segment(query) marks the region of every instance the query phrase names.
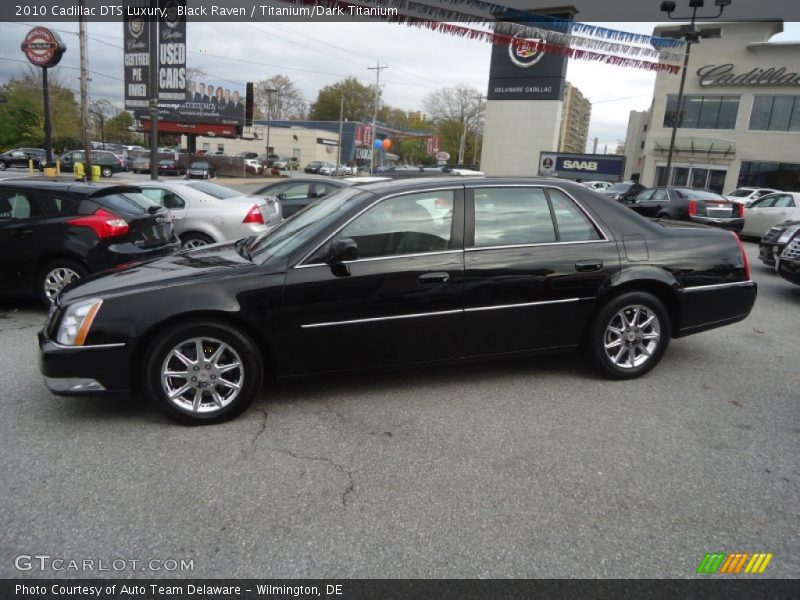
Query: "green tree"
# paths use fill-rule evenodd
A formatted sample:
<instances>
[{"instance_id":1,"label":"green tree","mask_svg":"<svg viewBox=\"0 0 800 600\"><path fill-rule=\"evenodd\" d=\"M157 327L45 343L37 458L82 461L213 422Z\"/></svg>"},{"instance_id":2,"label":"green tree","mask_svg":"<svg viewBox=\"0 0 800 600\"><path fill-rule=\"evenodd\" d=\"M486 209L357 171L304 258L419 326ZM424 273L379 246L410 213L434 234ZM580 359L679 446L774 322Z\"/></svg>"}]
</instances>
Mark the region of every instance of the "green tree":
<instances>
[{"instance_id":1,"label":"green tree","mask_svg":"<svg viewBox=\"0 0 800 600\"><path fill-rule=\"evenodd\" d=\"M114 143L131 144L134 138L134 134L130 130L134 121L133 117L128 111L121 111L106 121L106 136L107 140Z\"/></svg>"},{"instance_id":2,"label":"green tree","mask_svg":"<svg viewBox=\"0 0 800 600\"><path fill-rule=\"evenodd\" d=\"M371 121L376 97L374 88L360 83L355 77L348 77L347 79L325 87L320 90L317 98L310 108L310 119L317 120L338 121L340 114L340 105L341 99L344 95L344 119L351 121Z\"/></svg>"},{"instance_id":3,"label":"green tree","mask_svg":"<svg viewBox=\"0 0 800 600\"><path fill-rule=\"evenodd\" d=\"M44 142L44 127L41 70L32 69L0 85L0 96L6 100L0 106L0 148L6 149L10 147L25 146L42 147ZM62 150L55 141L61 140L65 143L80 139L80 111L73 91L51 70L49 76L51 121L54 150Z\"/></svg>"}]
</instances>

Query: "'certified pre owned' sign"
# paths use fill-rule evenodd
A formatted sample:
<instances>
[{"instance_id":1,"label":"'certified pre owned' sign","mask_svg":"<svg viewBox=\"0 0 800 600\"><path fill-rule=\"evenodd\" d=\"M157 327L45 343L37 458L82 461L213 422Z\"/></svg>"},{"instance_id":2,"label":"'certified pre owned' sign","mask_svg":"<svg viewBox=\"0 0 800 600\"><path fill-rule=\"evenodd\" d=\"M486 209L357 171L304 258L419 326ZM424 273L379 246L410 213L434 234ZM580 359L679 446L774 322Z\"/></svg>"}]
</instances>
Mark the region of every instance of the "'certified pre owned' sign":
<instances>
[{"instance_id":1,"label":"'certified pre owned' sign","mask_svg":"<svg viewBox=\"0 0 800 600\"><path fill-rule=\"evenodd\" d=\"M45 68L52 67L58 64L66 47L56 33L44 27L34 27L26 35L21 45L21 48L26 57L33 65Z\"/></svg>"}]
</instances>

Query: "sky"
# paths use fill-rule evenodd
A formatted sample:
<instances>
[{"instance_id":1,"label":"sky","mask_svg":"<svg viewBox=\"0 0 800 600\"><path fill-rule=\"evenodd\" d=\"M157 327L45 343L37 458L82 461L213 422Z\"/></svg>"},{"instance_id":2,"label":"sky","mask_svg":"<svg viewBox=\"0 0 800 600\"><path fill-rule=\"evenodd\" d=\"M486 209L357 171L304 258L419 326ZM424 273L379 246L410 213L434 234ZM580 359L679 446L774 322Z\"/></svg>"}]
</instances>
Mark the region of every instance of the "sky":
<instances>
[{"instance_id":1,"label":"sky","mask_svg":"<svg viewBox=\"0 0 800 600\"><path fill-rule=\"evenodd\" d=\"M390 23L190 23L187 36L189 47L188 66L202 69L210 78L238 83L264 79L280 73L289 76L309 103L315 99L319 89L349 76L355 76L366 84L374 83L375 71L367 70L379 61L389 67L380 74L384 101L392 106L407 110L420 110L424 96L438 88L466 83L486 94L492 44ZM588 146L591 152L593 138L598 137L598 152L614 152L618 143L625 139L629 110L646 110L652 98L656 73L587 61L569 60L566 77L593 103ZM107 99L121 108L123 98L122 23L91 22L87 26L89 39L88 56L91 100ZM0 27L0 82L19 74L28 64L18 47L32 23L26 22L1 22ZM68 49L56 70L78 90L79 62L77 24L59 23L48 26L58 30ZM655 23L596 23L602 26L635 33L651 34ZM784 32L771 41L800 41L800 23L786 23Z\"/></svg>"}]
</instances>

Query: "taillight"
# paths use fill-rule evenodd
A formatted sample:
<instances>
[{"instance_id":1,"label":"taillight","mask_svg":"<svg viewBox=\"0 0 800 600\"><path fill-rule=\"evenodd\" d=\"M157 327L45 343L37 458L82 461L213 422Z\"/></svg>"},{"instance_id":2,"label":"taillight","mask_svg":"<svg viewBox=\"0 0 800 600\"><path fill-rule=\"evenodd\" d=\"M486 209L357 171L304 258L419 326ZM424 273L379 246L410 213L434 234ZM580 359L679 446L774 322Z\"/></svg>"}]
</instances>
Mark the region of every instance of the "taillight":
<instances>
[{"instance_id":1,"label":"taillight","mask_svg":"<svg viewBox=\"0 0 800 600\"><path fill-rule=\"evenodd\" d=\"M744 203L737 203L737 214L739 218L743 218L744 216L744 211L745 207Z\"/></svg>"},{"instance_id":2,"label":"taillight","mask_svg":"<svg viewBox=\"0 0 800 600\"><path fill-rule=\"evenodd\" d=\"M128 233L129 227L127 221L117 215L107 211L102 208L98 208L92 215L74 218L67 221L67 225L89 227L95 232L98 237L102 239L120 236Z\"/></svg>"},{"instance_id":3,"label":"taillight","mask_svg":"<svg viewBox=\"0 0 800 600\"><path fill-rule=\"evenodd\" d=\"M688 214L691 216L695 216L697 213L697 201L695 200L689 200L688 207Z\"/></svg>"},{"instance_id":4,"label":"taillight","mask_svg":"<svg viewBox=\"0 0 800 600\"><path fill-rule=\"evenodd\" d=\"M731 232L735 238L739 247L742 256L745 273L746 279L748 282L751 278L750 273L750 268L748 258L745 249L741 240L739 236L736 232Z\"/></svg>"},{"instance_id":5,"label":"taillight","mask_svg":"<svg viewBox=\"0 0 800 600\"><path fill-rule=\"evenodd\" d=\"M263 216L260 211L257 205L253 205L252 207L245 217L242 223L249 223L264 224Z\"/></svg>"}]
</instances>

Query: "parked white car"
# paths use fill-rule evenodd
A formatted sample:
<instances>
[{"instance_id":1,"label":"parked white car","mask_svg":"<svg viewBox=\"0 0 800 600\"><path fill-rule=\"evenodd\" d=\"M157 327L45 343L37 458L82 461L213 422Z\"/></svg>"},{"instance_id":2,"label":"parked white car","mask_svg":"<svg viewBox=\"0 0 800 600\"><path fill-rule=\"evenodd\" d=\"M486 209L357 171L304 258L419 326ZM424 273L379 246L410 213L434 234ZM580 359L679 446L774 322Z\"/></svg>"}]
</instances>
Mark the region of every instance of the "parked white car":
<instances>
[{"instance_id":1,"label":"parked white car","mask_svg":"<svg viewBox=\"0 0 800 600\"><path fill-rule=\"evenodd\" d=\"M353 174L352 169L350 166L344 164L340 164L337 170L337 175L344 176L350 176Z\"/></svg>"},{"instance_id":2,"label":"parked white car","mask_svg":"<svg viewBox=\"0 0 800 600\"><path fill-rule=\"evenodd\" d=\"M245 167L248 171L250 170L257 175L263 174L264 170L264 166L256 159L253 158L249 159L244 159Z\"/></svg>"},{"instance_id":3,"label":"parked white car","mask_svg":"<svg viewBox=\"0 0 800 600\"><path fill-rule=\"evenodd\" d=\"M725 198L735 202L744 203L746 207L751 205L756 200L768 194L775 193L781 191L776 189L757 187L740 187L724 195Z\"/></svg>"},{"instance_id":4,"label":"parked white car","mask_svg":"<svg viewBox=\"0 0 800 600\"><path fill-rule=\"evenodd\" d=\"M336 167L333 163L322 163L319 169L318 173L321 175L326 175L328 176L333 175Z\"/></svg>"},{"instance_id":5,"label":"parked white car","mask_svg":"<svg viewBox=\"0 0 800 600\"><path fill-rule=\"evenodd\" d=\"M597 191L607 190L612 185L611 182L603 181L584 181L586 182L581 182L584 186Z\"/></svg>"},{"instance_id":6,"label":"parked white car","mask_svg":"<svg viewBox=\"0 0 800 600\"><path fill-rule=\"evenodd\" d=\"M281 223L283 219L280 201L273 196L249 196L235 190L204 180L146 182L140 185L143 194L172 213L174 230L182 242L182 248L187 249L225 241L236 240L264 232Z\"/></svg>"},{"instance_id":7,"label":"parked white car","mask_svg":"<svg viewBox=\"0 0 800 600\"><path fill-rule=\"evenodd\" d=\"M800 220L800 192L779 192L763 196L752 202L752 204L744 209L744 223L741 235L761 238L770 228L787 220Z\"/></svg>"}]
</instances>

